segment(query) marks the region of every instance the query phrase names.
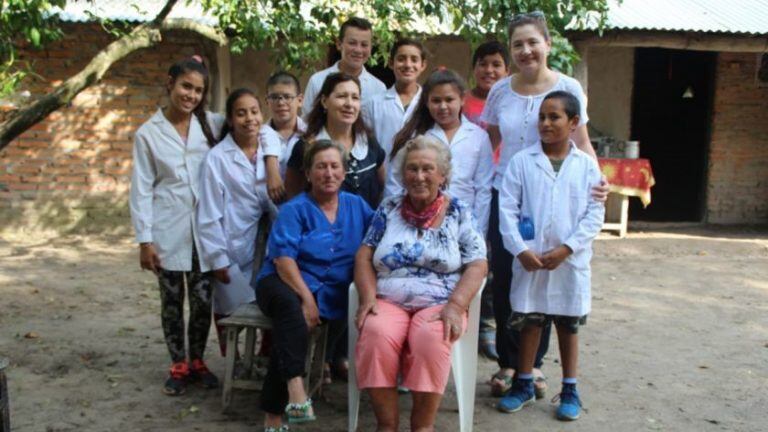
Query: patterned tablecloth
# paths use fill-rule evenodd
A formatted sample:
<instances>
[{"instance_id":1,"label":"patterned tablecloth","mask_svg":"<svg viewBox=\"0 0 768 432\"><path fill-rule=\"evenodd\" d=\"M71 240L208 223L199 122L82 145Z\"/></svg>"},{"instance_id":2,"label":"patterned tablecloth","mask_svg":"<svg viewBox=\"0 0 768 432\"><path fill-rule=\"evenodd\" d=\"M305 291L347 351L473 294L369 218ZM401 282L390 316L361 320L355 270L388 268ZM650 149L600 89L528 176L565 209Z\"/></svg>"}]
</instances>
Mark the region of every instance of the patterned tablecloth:
<instances>
[{"instance_id":1,"label":"patterned tablecloth","mask_svg":"<svg viewBox=\"0 0 768 432\"><path fill-rule=\"evenodd\" d=\"M655 183L650 162L648 159L629 159L607 158L598 158L599 165L603 174L607 179L610 184L610 191L629 196L634 196L639 197L645 208L651 201L651 188Z\"/></svg>"}]
</instances>

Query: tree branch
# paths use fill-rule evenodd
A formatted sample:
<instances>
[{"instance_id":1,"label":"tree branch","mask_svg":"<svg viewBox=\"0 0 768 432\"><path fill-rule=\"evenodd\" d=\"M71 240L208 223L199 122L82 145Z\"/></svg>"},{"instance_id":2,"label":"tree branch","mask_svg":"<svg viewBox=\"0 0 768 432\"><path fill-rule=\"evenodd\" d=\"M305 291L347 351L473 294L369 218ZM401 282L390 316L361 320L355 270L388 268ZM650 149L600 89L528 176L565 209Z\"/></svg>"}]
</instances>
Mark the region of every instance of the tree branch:
<instances>
[{"instance_id":1,"label":"tree branch","mask_svg":"<svg viewBox=\"0 0 768 432\"><path fill-rule=\"evenodd\" d=\"M229 41L226 35L222 32L214 27L203 24L190 19L176 18L165 20L160 27L163 30L185 30L197 33L215 42L221 46L226 46Z\"/></svg>"},{"instance_id":2,"label":"tree branch","mask_svg":"<svg viewBox=\"0 0 768 432\"><path fill-rule=\"evenodd\" d=\"M52 91L26 106L11 114L9 118L0 125L0 150L7 146L10 142L35 124L41 121L51 113L71 102L80 92L100 80L111 66L131 53L140 49L147 48L155 45L162 40L161 30L173 30L177 29L193 31L215 41L224 46L227 42L226 36L211 27L184 19L165 19L176 0L169 0L159 15L151 22L138 25L130 33L111 43L101 51L77 74L71 77L58 86ZM155 21L160 17L164 18L159 24Z\"/></svg>"}]
</instances>

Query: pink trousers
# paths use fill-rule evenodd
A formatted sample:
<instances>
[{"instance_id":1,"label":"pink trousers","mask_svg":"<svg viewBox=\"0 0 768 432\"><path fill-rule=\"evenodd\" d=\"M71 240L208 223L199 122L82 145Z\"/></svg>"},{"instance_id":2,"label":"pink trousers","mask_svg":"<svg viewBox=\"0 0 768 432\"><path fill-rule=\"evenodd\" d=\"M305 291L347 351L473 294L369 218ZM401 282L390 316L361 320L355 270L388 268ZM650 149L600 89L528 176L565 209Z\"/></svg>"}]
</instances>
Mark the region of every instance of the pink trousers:
<instances>
[{"instance_id":1,"label":"pink trousers","mask_svg":"<svg viewBox=\"0 0 768 432\"><path fill-rule=\"evenodd\" d=\"M451 366L451 342L444 341L443 332L443 324L441 320L429 321L442 310L442 305L427 308L414 312L409 312L394 304L380 299L377 304L378 315L368 315L363 326L355 349L356 375L359 388L393 388L398 385L397 378L401 371L403 380L401 385L413 391L443 394L446 386ZM462 325L462 332L466 331L467 317L464 313Z\"/></svg>"}]
</instances>

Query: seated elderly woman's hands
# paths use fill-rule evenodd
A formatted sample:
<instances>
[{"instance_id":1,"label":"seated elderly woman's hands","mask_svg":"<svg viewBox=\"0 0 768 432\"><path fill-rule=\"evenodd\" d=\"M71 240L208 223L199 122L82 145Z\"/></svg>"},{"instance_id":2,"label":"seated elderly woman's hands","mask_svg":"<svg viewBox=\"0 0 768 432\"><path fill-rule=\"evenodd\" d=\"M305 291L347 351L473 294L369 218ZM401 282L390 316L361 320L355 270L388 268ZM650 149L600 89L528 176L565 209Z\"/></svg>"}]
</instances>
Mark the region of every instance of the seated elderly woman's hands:
<instances>
[{"instance_id":1,"label":"seated elderly woman's hands","mask_svg":"<svg viewBox=\"0 0 768 432\"><path fill-rule=\"evenodd\" d=\"M305 298L302 298L301 304L302 312L305 318L307 325L309 329L313 329L320 324L320 319L319 310L314 297L310 294L309 296L305 296Z\"/></svg>"},{"instance_id":2,"label":"seated elderly woman's hands","mask_svg":"<svg viewBox=\"0 0 768 432\"><path fill-rule=\"evenodd\" d=\"M435 321L439 320L443 321L443 338L445 341L454 342L459 339L462 333L463 316L466 310L457 304L451 301L445 304L440 313L432 317L431 321Z\"/></svg>"},{"instance_id":3,"label":"seated elderly woman's hands","mask_svg":"<svg viewBox=\"0 0 768 432\"><path fill-rule=\"evenodd\" d=\"M358 330L361 330L366 318L369 314L376 315L378 314L377 301L375 297L369 300L363 301L362 300L359 306L355 318L355 322Z\"/></svg>"}]
</instances>

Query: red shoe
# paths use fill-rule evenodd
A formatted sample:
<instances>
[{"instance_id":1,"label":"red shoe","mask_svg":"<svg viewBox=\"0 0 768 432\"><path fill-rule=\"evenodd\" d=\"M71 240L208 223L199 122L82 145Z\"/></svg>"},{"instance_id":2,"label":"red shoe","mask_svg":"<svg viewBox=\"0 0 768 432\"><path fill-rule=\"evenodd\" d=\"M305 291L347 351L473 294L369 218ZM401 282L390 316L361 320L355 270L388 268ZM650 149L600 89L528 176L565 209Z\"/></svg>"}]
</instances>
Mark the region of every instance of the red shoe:
<instances>
[{"instance_id":1,"label":"red shoe","mask_svg":"<svg viewBox=\"0 0 768 432\"><path fill-rule=\"evenodd\" d=\"M202 359L194 359L191 364L190 379L192 380L199 381L206 388L211 389L219 387L219 380L207 367Z\"/></svg>"},{"instance_id":2,"label":"red shoe","mask_svg":"<svg viewBox=\"0 0 768 432\"><path fill-rule=\"evenodd\" d=\"M189 367L186 361L173 363L170 369L169 377L164 384L163 391L166 395L175 396L184 394L186 390L186 383L190 373Z\"/></svg>"}]
</instances>

